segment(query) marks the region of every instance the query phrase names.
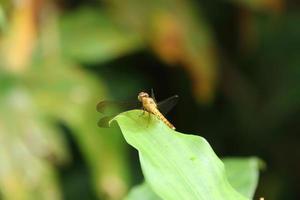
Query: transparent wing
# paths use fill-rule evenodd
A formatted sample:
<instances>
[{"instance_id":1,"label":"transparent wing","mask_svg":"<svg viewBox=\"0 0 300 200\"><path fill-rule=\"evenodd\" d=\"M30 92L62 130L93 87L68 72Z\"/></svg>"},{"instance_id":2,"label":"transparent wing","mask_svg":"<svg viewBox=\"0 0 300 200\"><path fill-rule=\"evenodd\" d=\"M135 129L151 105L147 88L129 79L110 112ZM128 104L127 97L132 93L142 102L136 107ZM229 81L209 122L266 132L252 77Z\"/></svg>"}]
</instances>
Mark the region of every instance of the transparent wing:
<instances>
[{"instance_id":1,"label":"transparent wing","mask_svg":"<svg viewBox=\"0 0 300 200\"><path fill-rule=\"evenodd\" d=\"M161 112L163 114L167 114L177 103L179 99L179 96L177 95L173 95L175 96L172 96L158 103L157 104L158 108Z\"/></svg>"},{"instance_id":2,"label":"transparent wing","mask_svg":"<svg viewBox=\"0 0 300 200\"><path fill-rule=\"evenodd\" d=\"M106 101L100 101L97 105L96 107L97 111L105 115L105 116L100 117L102 118L98 121L98 126L101 127L105 128L109 127L109 123L111 119L121 112L132 109L141 109L141 106L142 107L140 103L136 101L128 102L108 101L104 100ZM157 104L158 108L163 114L167 114L176 104L177 103L179 98L178 95L174 95L162 101ZM154 98L154 94L152 89L151 94L152 98Z\"/></svg>"},{"instance_id":3,"label":"transparent wing","mask_svg":"<svg viewBox=\"0 0 300 200\"><path fill-rule=\"evenodd\" d=\"M99 127L104 128L109 128L109 123L115 116L116 115L112 116L107 116L103 117L99 120L97 124L98 124Z\"/></svg>"},{"instance_id":4,"label":"transparent wing","mask_svg":"<svg viewBox=\"0 0 300 200\"><path fill-rule=\"evenodd\" d=\"M104 128L108 128L109 126L109 121L114 118L118 114L127 110L134 109L138 109L141 107L139 103L137 101L127 102L110 101L104 100L105 101L101 101L97 104L96 109L99 113L103 114L105 116L102 116L98 122L98 126Z\"/></svg>"},{"instance_id":5,"label":"transparent wing","mask_svg":"<svg viewBox=\"0 0 300 200\"><path fill-rule=\"evenodd\" d=\"M155 98L154 91L152 87L151 90L151 98L156 102L157 102Z\"/></svg>"},{"instance_id":6,"label":"transparent wing","mask_svg":"<svg viewBox=\"0 0 300 200\"><path fill-rule=\"evenodd\" d=\"M105 101L101 101L97 104L96 109L99 112L103 114L108 114L108 113L112 114L114 112L122 112L126 110L133 109L137 109L141 107L139 103L137 101L129 102L125 102L111 101L103 100Z\"/></svg>"}]
</instances>

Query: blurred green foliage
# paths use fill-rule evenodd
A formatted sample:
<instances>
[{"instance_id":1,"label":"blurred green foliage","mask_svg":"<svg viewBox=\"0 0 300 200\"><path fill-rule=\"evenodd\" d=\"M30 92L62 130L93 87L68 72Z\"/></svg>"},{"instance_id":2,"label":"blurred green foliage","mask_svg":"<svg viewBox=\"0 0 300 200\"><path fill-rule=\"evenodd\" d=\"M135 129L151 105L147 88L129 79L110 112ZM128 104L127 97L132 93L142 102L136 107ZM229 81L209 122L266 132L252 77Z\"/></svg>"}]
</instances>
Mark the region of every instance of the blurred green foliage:
<instances>
[{"instance_id":1,"label":"blurred green foliage","mask_svg":"<svg viewBox=\"0 0 300 200\"><path fill-rule=\"evenodd\" d=\"M118 129L101 129L96 126L99 117L95 110L97 102L104 99L128 99L136 96L139 91L154 88L159 99L175 93L181 96L181 101L170 119L182 132L198 132L206 138L219 156L258 156L266 162L267 170L263 174L255 198L263 196L267 199L299 199L299 163L300 149L299 141L300 97L300 47L299 5L293 1L275 0L245 0L223 1L169 0L146 1L128 0L64 0L56 1L22 0L18 1L0 0L0 199L120 199L125 196L131 187L142 180L137 157L125 143Z\"/></svg>"},{"instance_id":2,"label":"blurred green foliage","mask_svg":"<svg viewBox=\"0 0 300 200\"><path fill-rule=\"evenodd\" d=\"M126 55L143 47L142 41L139 37L139 35L134 32L117 25L114 21L105 14L105 12L95 8L87 8L81 8L70 13L63 17L61 24L61 42L65 56L67 56L78 61L86 63L99 63L119 58L120 57Z\"/></svg>"}]
</instances>

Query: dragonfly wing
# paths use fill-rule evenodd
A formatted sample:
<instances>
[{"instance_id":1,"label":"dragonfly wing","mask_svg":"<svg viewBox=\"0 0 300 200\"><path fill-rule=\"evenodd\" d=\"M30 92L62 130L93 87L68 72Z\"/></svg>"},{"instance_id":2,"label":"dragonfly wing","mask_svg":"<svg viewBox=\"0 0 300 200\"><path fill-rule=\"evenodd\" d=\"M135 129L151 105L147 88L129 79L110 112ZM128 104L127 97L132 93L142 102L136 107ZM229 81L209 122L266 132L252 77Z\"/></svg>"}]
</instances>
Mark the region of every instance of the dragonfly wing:
<instances>
[{"instance_id":1,"label":"dragonfly wing","mask_svg":"<svg viewBox=\"0 0 300 200\"><path fill-rule=\"evenodd\" d=\"M154 91L152 87L151 90L151 98L156 102L157 102L155 98Z\"/></svg>"},{"instance_id":2,"label":"dragonfly wing","mask_svg":"<svg viewBox=\"0 0 300 200\"><path fill-rule=\"evenodd\" d=\"M112 116L106 116L101 118L98 122L98 126L102 128L109 128L109 123L115 116L116 115Z\"/></svg>"},{"instance_id":3,"label":"dragonfly wing","mask_svg":"<svg viewBox=\"0 0 300 200\"><path fill-rule=\"evenodd\" d=\"M96 109L97 111L103 114L110 114L115 113L116 115L118 111L119 113L125 111L125 110L134 109L140 108L140 106L138 102L136 101L130 102L126 102L108 101L101 101L97 104Z\"/></svg>"},{"instance_id":4,"label":"dragonfly wing","mask_svg":"<svg viewBox=\"0 0 300 200\"><path fill-rule=\"evenodd\" d=\"M117 104L118 106L118 103L114 101L101 101L97 104L96 109L97 111L101 113L104 113L109 109L116 106Z\"/></svg>"},{"instance_id":5,"label":"dragonfly wing","mask_svg":"<svg viewBox=\"0 0 300 200\"><path fill-rule=\"evenodd\" d=\"M162 101L157 104L158 108L161 112L163 114L167 114L177 103L179 99L179 96L177 95L173 95L175 96L172 96Z\"/></svg>"}]
</instances>

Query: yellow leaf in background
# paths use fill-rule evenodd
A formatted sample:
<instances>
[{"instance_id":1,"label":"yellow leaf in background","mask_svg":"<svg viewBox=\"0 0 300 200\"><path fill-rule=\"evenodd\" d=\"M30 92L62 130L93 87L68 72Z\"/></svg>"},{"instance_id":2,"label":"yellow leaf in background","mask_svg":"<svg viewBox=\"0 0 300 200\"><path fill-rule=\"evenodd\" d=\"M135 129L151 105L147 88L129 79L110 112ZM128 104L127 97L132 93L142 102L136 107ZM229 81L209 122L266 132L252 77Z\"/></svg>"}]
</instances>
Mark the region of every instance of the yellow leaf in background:
<instances>
[{"instance_id":1,"label":"yellow leaf in background","mask_svg":"<svg viewBox=\"0 0 300 200\"><path fill-rule=\"evenodd\" d=\"M179 63L181 59L184 55L184 51L183 47L184 43L183 32L178 21L177 21L175 16L170 13L161 12L153 15L153 26L152 31L150 36L150 42L154 51L159 55L161 59L170 64L174 64Z\"/></svg>"},{"instance_id":2,"label":"yellow leaf in background","mask_svg":"<svg viewBox=\"0 0 300 200\"><path fill-rule=\"evenodd\" d=\"M38 1L36 0L27 0L25 1L14 1L15 5L14 9L11 14L11 18L10 25L7 32L4 36L3 41L3 45L1 50L4 61L4 65L9 71L17 73L23 72L30 61L32 52L35 45L37 27L36 26L36 8Z\"/></svg>"},{"instance_id":3,"label":"yellow leaf in background","mask_svg":"<svg viewBox=\"0 0 300 200\"><path fill-rule=\"evenodd\" d=\"M153 14L152 32L149 34L151 46L161 59L170 64L178 64L182 65L190 76L193 86L193 90L196 97L201 103L208 103L213 101L217 78L217 62L218 58L216 54L216 49L213 38L209 36L210 34L207 26L203 21L197 22L197 20L192 17L188 17L183 10L182 15L177 13L175 9L170 12L168 10L164 10ZM190 11L188 6L186 12Z\"/></svg>"},{"instance_id":4,"label":"yellow leaf in background","mask_svg":"<svg viewBox=\"0 0 300 200\"><path fill-rule=\"evenodd\" d=\"M125 23L141 34L141 38L144 38L149 45L158 56L165 62L169 64L178 64L184 68L190 76L194 93L197 100L204 104L209 103L213 100L216 86L218 58L216 54L216 47L213 35L209 27L204 18L200 15L199 10L195 14L194 6L191 1L185 1L181 0L173 1L166 0L138 2L134 0L127 1L126 3L118 0L114 0L113 3L109 2L108 5L114 8L114 15L120 22ZM133 13L131 8L138 8ZM135 19L133 20L125 20L123 19Z\"/></svg>"}]
</instances>

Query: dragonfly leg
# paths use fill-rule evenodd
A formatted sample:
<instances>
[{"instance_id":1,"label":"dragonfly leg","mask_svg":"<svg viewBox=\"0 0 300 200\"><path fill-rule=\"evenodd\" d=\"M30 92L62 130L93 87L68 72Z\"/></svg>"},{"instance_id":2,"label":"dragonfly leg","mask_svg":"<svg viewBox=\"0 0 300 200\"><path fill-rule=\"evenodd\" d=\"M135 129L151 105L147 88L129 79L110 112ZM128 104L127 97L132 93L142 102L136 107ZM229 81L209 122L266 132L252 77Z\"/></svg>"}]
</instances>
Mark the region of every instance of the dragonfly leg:
<instances>
[{"instance_id":1,"label":"dragonfly leg","mask_svg":"<svg viewBox=\"0 0 300 200\"><path fill-rule=\"evenodd\" d=\"M138 116L140 117L144 115L146 111L145 111L144 107L142 110L144 111Z\"/></svg>"},{"instance_id":2,"label":"dragonfly leg","mask_svg":"<svg viewBox=\"0 0 300 200\"><path fill-rule=\"evenodd\" d=\"M149 126L151 118L151 115L148 111L147 114L148 112L147 123L147 129Z\"/></svg>"}]
</instances>

